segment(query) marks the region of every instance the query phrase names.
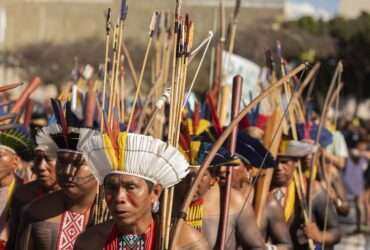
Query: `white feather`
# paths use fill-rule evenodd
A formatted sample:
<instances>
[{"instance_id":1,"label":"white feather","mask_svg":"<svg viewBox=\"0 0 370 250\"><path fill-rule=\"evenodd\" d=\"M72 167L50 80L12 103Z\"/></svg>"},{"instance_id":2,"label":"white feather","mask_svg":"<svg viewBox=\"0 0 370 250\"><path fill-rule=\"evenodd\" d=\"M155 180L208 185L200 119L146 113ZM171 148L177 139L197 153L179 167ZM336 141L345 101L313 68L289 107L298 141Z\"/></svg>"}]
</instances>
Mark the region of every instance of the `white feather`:
<instances>
[{"instance_id":1,"label":"white feather","mask_svg":"<svg viewBox=\"0 0 370 250\"><path fill-rule=\"evenodd\" d=\"M83 153L86 160L92 172L99 182L102 184L105 176L109 174L112 170L111 169L111 163L105 152L103 137L100 135L96 135L91 137L79 148Z\"/></svg>"},{"instance_id":2,"label":"white feather","mask_svg":"<svg viewBox=\"0 0 370 250\"><path fill-rule=\"evenodd\" d=\"M52 125L45 127L44 127L39 131L38 132L36 136L36 141L38 145L38 149L39 148L45 151L45 153L51 157L56 158L58 149L57 145L51 137L50 135L53 134L57 134L62 132L62 130L60 126L56 124L52 124Z\"/></svg>"},{"instance_id":3,"label":"white feather","mask_svg":"<svg viewBox=\"0 0 370 250\"><path fill-rule=\"evenodd\" d=\"M128 134L127 138L125 154L125 169L123 174L138 176L143 178L160 184L165 188L175 185L179 182L187 175L189 165L184 156L175 148L158 139L148 136L136 134ZM90 137L81 148L89 164L92 168L92 172L95 174L97 179L102 183L106 175L112 173L112 165L105 151L102 135L89 136Z\"/></svg>"}]
</instances>

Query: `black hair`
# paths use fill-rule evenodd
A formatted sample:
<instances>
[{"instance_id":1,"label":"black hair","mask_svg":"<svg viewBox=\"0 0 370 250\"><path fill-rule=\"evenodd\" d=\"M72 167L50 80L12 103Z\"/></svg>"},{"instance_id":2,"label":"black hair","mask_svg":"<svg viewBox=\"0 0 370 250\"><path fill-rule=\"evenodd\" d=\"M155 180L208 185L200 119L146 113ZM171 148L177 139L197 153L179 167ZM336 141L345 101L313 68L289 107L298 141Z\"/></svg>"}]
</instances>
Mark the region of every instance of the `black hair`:
<instances>
[{"instance_id":1,"label":"black hair","mask_svg":"<svg viewBox=\"0 0 370 250\"><path fill-rule=\"evenodd\" d=\"M150 181L146 180L144 181L146 182L149 192L152 192L154 188L154 183Z\"/></svg>"}]
</instances>

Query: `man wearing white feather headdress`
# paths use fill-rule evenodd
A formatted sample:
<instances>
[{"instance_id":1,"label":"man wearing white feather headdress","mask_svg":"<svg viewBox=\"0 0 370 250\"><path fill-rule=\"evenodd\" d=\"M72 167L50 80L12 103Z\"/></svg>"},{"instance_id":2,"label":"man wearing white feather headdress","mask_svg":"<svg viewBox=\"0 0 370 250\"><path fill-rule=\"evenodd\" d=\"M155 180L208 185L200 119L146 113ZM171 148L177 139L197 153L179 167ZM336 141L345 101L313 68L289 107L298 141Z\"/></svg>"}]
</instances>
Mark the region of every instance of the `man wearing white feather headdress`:
<instances>
[{"instance_id":1,"label":"man wearing white feather headdress","mask_svg":"<svg viewBox=\"0 0 370 250\"><path fill-rule=\"evenodd\" d=\"M82 147L85 156L95 175L104 185L106 201L113 217L113 221L92 227L80 235L75 245L76 250L99 250L103 249L108 250L133 249L137 250L160 249L158 242L160 236L158 222L153 214L157 209L159 197L162 190L178 183L188 172L188 163L180 152L175 148L157 139L147 136L122 132L116 137L101 134L91 137ZM208 245L199 232L188 226L184 226L181 239L175 249L208 249Z\"/></svg>"},{"instance_id":2,"label":"man wearing white feather headdress","mask_svg":"<svg viewBox=\"0 0 370 250\"><path fill-rule=\"evenodd\" d=\"M96 223L96 216L99 210L97 206L99 204L98 187L98 183L84 158L80 148L86 138L97 132L86 128L77 128L69 127L67 131L63 130L58 124L54 124L41 130L36 139L39 145L43 145L45 149L45 153L50 156L56 158L56 172L57 180L61 190L52 193L44 196L30 203L26 210L24 211L21 225L19 231L19 239L17 239L16 249L29 249L46 250L50 249L65 250L73 249L74 243L78 235L88 227Z\"/></svg>"}]
</instances>

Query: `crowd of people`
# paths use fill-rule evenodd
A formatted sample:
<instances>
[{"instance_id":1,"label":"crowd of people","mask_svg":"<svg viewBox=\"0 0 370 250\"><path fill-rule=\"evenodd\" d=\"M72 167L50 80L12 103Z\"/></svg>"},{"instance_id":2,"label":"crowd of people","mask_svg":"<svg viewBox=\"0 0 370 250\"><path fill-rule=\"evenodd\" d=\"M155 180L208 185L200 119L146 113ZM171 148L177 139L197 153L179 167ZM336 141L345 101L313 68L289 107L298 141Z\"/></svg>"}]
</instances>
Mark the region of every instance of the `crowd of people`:
<instances>
[{"instance_id":1,"label":"crowd of people","mask_svg":"<svg viewBox=\"0 0 370 250\"><path fill-rule=\"evenodd\" d=\"M139 77L129 62L129 66L136 91L132 97L125 83L125 65L121 59L121 49L123 26L127 13L127 5L124 0L119 23L114 28L114 40L111 59L109 58L110 12L107 16L107 55L99 76L89 67L77 65L73 72L71 82L54 98L38 103L29 97L41 83L41 78L36 78L27 85L16 99L10 98L10 93L21 84L5 84L0 87L0 250L199 250L208 249L237 250L241 249L294 250L334 249L348 236L369 233L370 219L370 122L353 117L340 116L338 106L341 87L340 77L342 64L339 62L322 108L312 102L303 102L302 91L312 80L320 65L302 64L288 72L281 50L281 44L277 43L276 53L266 52L267 87L247 98L241 98L242 77L235 76L232 91L222 83L222 49L226 42L222 38L217 46L214 83L205 93L187 93L188 64L202 47L192 50L193 25L188 15L182 19L177 6L174 33L168 28L168 34L159 32L160 12L154 12L147 51ZM146 98L140 89L152 38L158 36L153 71L154 86ZM209 46L213 33L201 43Z\"/></svg>"}]
</instances>

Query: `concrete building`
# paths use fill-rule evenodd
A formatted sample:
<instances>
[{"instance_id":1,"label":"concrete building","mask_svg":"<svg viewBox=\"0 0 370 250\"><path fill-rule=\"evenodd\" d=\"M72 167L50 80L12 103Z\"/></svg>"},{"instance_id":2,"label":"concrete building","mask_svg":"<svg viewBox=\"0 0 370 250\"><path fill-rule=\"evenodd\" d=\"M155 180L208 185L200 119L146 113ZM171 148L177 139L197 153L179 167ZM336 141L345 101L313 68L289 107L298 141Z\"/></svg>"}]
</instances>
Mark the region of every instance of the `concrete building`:
<instances>
[{"instance_id":1,"label":"concrete building","mask_svg":"<svg viewBox=\"0 0 370 250\"><path fill-rule=\"evenodd\" d=\"M338 14L347 18L355 18L359 15L364 11L366 12L370 12L370 1L368 0L341 0L339 1Z\"/></svg>"},{"instance_id":2,"label":"concrete building","mask_svg":"<svg viewBox=\"0 0 370 250\"><path fill-rule=\"evenodd\" d=\"M13 50L26 45L48 41L57 44L66 43L89 37L96 37L103 40L105 36L105 24L104 13L109 6L114 10L119 10L120 0L0 0L0 50ZM152 12L156 10L174 10L176 0L128 0L129 12L125 27L125 36L143 43L146 39L148 27ZM284 0L242 0L242 7L240 15L240 26L247 25L252 25L257 22L262 23L271 23L280 18L284 12ZM183 12L189 12L195 24L195 38L202 39L213 26L216 6L217 7L220 0L185 0L184 3ZM224 0L228 18L231 14L236 0Z\"/></svg>"}]
</instances>

